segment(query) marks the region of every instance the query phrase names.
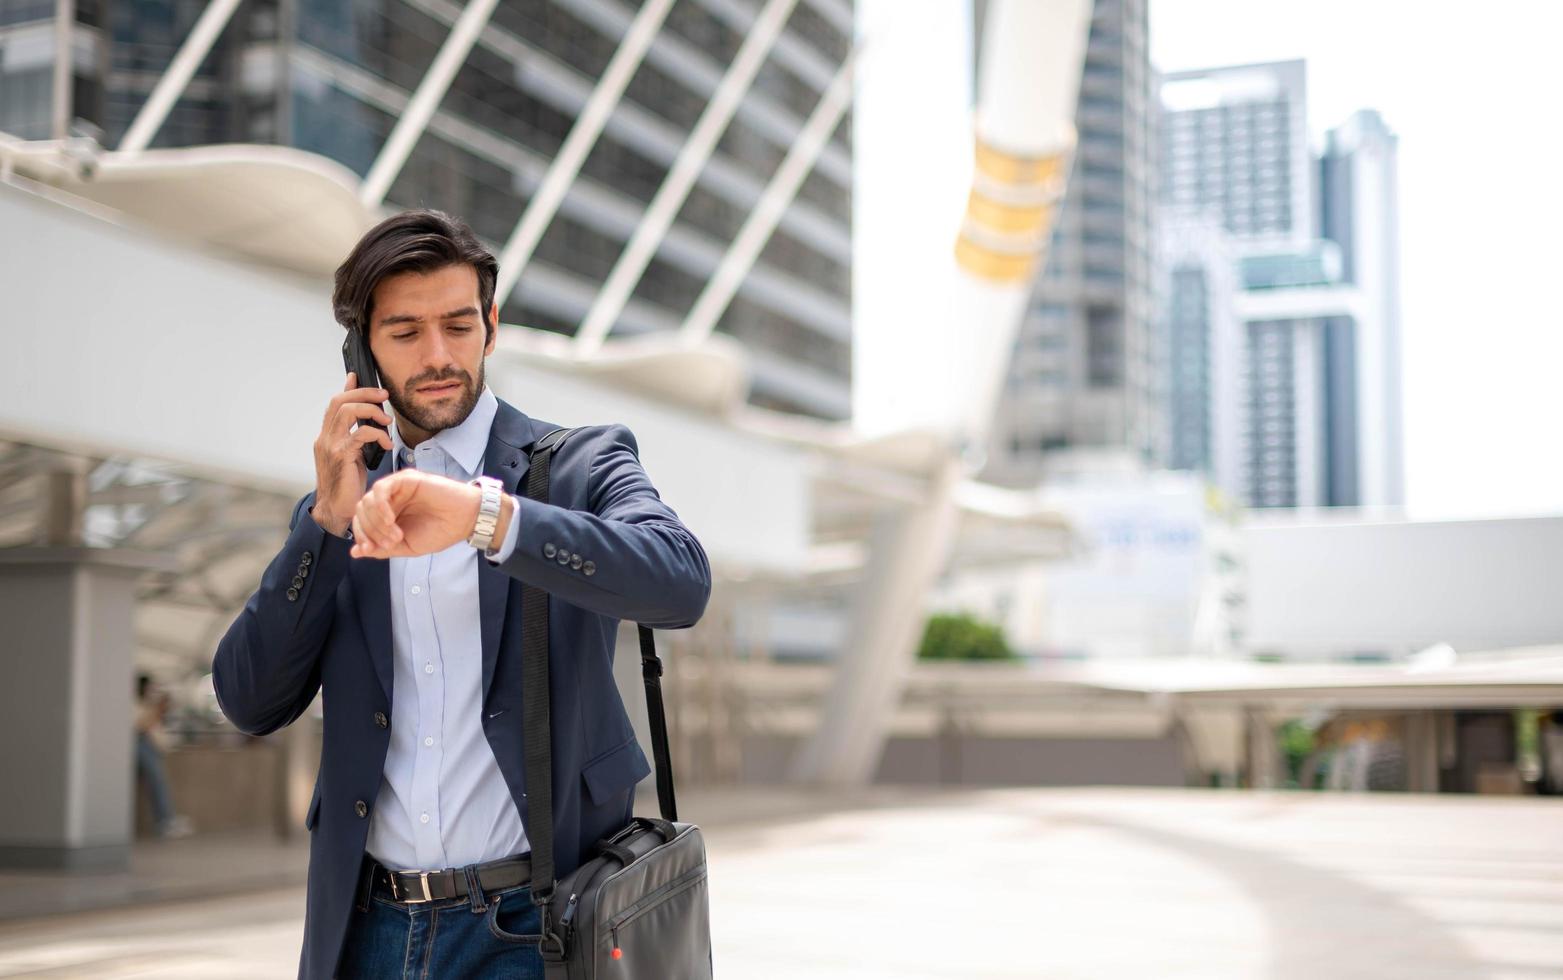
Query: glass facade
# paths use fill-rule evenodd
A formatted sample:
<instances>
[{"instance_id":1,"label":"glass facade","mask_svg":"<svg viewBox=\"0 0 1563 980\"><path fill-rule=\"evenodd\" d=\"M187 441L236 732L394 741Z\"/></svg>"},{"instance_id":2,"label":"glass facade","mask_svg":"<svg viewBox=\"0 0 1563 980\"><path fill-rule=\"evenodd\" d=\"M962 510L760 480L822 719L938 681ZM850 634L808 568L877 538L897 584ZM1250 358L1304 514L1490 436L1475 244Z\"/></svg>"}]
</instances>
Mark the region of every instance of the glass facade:
<instances>
[{"instance_id":1,"label":"glass facade","mask_svg":"<svg viewBox=\"0 0 1563 980\"><path fill-rule=\"evenodd\" d=\"M1246 389L1248 393L1245 437L1248 505L1256 508L1293 507L1298 504L1298 462L1296 396L1296 350L1298 327L1296 320L1253 321L1247 324L1249 362Z\"/></svg>"},{"instance_id":2,"label":"glass facade","mask_svg":"<svg viewBox=\"0 0 1563 980\"><path fill-rule=\"evenodd\" d=\"M1171 468L1212 472L1214 460L1210 408L1213 390L1211 364L1211 303L1209 275L1204 267L1195 264L1179 266L1171 270L1166 312L1168 341L1169 430L1170 439L1168 464Z\"/></svg>"},{"instance_id":3,"label":"glass facade","mask_svg":"<svg viewBox=\"0 0 1563 980\"><path fill-rule=\"evenodd\" d=\"M1239 263L1242 288L1249 291L1288 288L1309 288L1339 284L1341 280L1341 256L1339 247L1330 241L1318 241L1306 249L1276 253L1261 253L1243 256Z\"/></svg>"},{"instance_id":4,"label":"glass facade","mask_svg":"<svg viewBox=\"0 0 1563 980\"><path fill-rule=\"evenodd\" d=\"M450 0L250 0L241 6L156 137L154 147L246 142L290 145L334 159L360 175L366 174L463 8ZM387 195L389 206L434 206L465 217L496 252L505 243L636 13L624 0L501 0ZM678 0L511 296L502 301L502 320L573 334L708 102L758 11L758 4L728 0ZM852 46L852 0L801 0L619 319L617 333L677 328ZM775 362L777 370L754 372L756 402L826 418L844 418L849 412L851 117L838 128L716 329L745 341L756 359ZM116 146L203 8L206 0L130 0L109 6L106 24L94 0L77 2L78 78L70 115L102 128L106 147ZM54 4L0 0L0 129L30 139L50 136ZM15 53L29 26L40 36L32 63Z\"/></svg>"}]
</instances>

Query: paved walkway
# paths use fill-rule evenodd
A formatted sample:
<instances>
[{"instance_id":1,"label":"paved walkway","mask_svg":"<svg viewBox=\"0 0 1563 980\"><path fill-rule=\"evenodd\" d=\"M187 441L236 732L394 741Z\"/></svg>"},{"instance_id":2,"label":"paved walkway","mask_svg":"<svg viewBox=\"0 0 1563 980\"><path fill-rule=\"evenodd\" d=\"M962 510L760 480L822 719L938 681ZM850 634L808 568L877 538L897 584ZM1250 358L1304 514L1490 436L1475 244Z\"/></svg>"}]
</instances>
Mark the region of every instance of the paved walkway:
<instances>
[{"instance_id":1,"label":"paved walkway","mask_svg":"<svg viewBox=\"0 0 1563 980\"><path fill-rule=\"evenodd\" d=\"M717 974L725 978L856 980L943 978L1266 978L1270 980L1373 978L1524 980L1563 976L1563 800L1280 794L1192 790L1042 789L932 793L890 790L822 795L760 791L686 794L683 805L709 829ZM0 977L159 978L291 978L301 932L302 895L297 886L245 895L22 920L0 925Z\"/></svg>"}]
</instances>

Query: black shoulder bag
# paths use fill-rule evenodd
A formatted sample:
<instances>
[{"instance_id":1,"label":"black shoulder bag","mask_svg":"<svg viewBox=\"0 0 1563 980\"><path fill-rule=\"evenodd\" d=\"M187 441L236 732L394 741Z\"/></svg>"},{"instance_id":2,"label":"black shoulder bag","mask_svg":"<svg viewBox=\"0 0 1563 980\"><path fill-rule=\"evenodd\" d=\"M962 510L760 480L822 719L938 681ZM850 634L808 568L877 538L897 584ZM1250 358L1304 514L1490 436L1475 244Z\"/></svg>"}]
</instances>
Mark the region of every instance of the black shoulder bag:
<instances>
[{"instance_id":1,"label":"black shoulder bag","mask_svg":"<svg viewBox=\"0 0 1563 980\"><path fill-rule=\"evenodd\" d=\"M643 674L655 761L657 795L662 819L636 816L616 834L595 844L593 856L561 880L555 881L548 645L548 593L523 582L524 761L532 855L532 896L542 915L541 950L548 980L594 980L611 977L626 980L704 980L712 975L706 859L702 835L695 825L677 821L667 728L660 682L662 668L649 627L638 625ZM525 492L531 500L547 502L551 454L573 430L557 429L538 440L531 454Z\"/></svg>"}]
</instances>

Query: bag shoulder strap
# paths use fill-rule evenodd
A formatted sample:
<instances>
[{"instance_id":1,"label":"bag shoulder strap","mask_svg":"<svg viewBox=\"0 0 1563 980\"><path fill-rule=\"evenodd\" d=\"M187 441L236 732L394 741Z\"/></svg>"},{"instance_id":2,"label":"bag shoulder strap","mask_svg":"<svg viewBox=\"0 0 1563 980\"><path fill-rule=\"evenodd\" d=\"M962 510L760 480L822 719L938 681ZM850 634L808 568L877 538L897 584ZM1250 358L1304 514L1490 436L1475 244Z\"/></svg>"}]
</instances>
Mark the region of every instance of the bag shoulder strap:
<instances>
[{"instance_id":1,"label":"bag shoulder strap","mask_svg":"<svg viewBox=\"0 0 1563 980\"><path fill-rule=\"evenodd\" d=\"M528 831L532 853L532 898L540 904L551 898L555 883L552 764L548 648L548 592L523 581L522 588L524 772L527 787ZM676 820L676 804L665 710L661 688L662 664L656 653L652 629L637 623L656 775L659 810L666 821ZM557 428L536 441L531 452L525 490L526 498L547 503L552 454L577 429Z\"/></svg>"}]
</instances>

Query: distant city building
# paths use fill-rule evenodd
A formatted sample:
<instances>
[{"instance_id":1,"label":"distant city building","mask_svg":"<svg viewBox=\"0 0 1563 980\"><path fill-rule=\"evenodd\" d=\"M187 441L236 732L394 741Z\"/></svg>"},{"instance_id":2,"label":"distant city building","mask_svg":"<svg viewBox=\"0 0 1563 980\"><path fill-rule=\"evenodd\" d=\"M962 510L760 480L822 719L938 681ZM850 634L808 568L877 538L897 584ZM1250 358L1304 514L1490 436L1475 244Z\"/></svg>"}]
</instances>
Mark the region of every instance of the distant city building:
<instances>
[{"instance_id":1,"label":"distant city building","mask_svg":"<svg viewBox=\"0 0 1563 980\"><path fill-rule=\"evenodd\" d=\"M1312 164L1307 132L1305 64L1302 60L1165 74L1161 81L1160 201L1165 206L1185 212L1207 214L1235 239L1273 248L1282 242L1301 243L1313 237Z\"/></svg>"},{"instance_id":2,"label":"distant city building","mask_svg":"<svg viewBox=\"0 0 1563 980\"><path fill-rule=\"evenodd\" d=\"M1231 252L1228 237L1208 221L1166 214L1158 227L1159 260L1163 273L1163 318L1167 393L1165 465L1178 470L1202 471L1233 500L1243 499L1245 466L1241 458L1244 376L1247 369L1244 325L1237 319L1233 304L1238 293L1238 265Z\"/></svg>"},{"instance_id":3,"label":"distant city building","mask_svg":"<svg viewBox=\"0 0 1563 980\"><path fill-rule=\"evenodd\" d=\"M1405 498L1399 217L1398 139L1376 112L1363 109L1329 132L1319 166L1321 236L1338 244L1342 262L1341 278L1359 290L1362 314L1354 346L1360 470L1357 494L1364 505L1402 506Z\"/></svg>"},{"instance_id":4,"label":"distant city building","mask_svg":"<svg viewBox=\"0 0 1563 980\"><path fill-rule=\"evenodd\" d=\"M1060 217L1026 317L1020 329L1006 389L999 408L985 479L1016 485L1034 484L1045 475L1049 454L1074 448L1116 448L1141 461L1160 455L1162 388L1154 343L1152 308L1152 215L1154 204L1156 102L1147 44L1146 0L1098 0L1094 7L1076 117L1078 145Z\"/></svg>"},{"instance_id":5,"label":"distant city building","mask_svg":"<svg viewBox=\"0 0 1563 980\"><path fill-rule=\"evenodd\" d=\"M252 0L241 5L156 136L155 148L233 142L291 145L331 157L364 176L463 9L452 0L365 0L353 4ZM394 207L434 206L462 215L496 250L509 235L635 15L634 5L623 0L506 0L498 5L385 199ZM573 334L756 18L754 5L711 0L679 0L672 10L514 291L501 299L502 320ZM742 340L753 355L753 403L838 420L850 412L850 229L852 161L850 114L838 127L716 329ZM623 334L677 328L852 46L853 0L801 0L615 326ZM30 0L0 0L0 130L25 139L61 138L73 123L100 128L105 146L114 149L205 7L207 0L154 0L127 5L85 0L62 6ZM68 36L74 70L63 90L54 85L60 39ZM55 30L59 10L72 11L69 32Z\"/></svg>"},{"instance_id":6,"label":"distant city building","mask_svg":"<svg viewBox=\"0 0 1563 980\"><path fill-rule=\"evenodd\" d=\"M1161 335L1167 346L1167 462L1175 468L1203 471L1221 488L1252 507L1397 506L1404 504L1395 139L1375 112L1362 112L1329 134L1323 159L1314 160L1307 149L1305 71L1300 61L1168 74L1162 87L1163 169L1158 266Z\"/></svg>"}]
</instances>

